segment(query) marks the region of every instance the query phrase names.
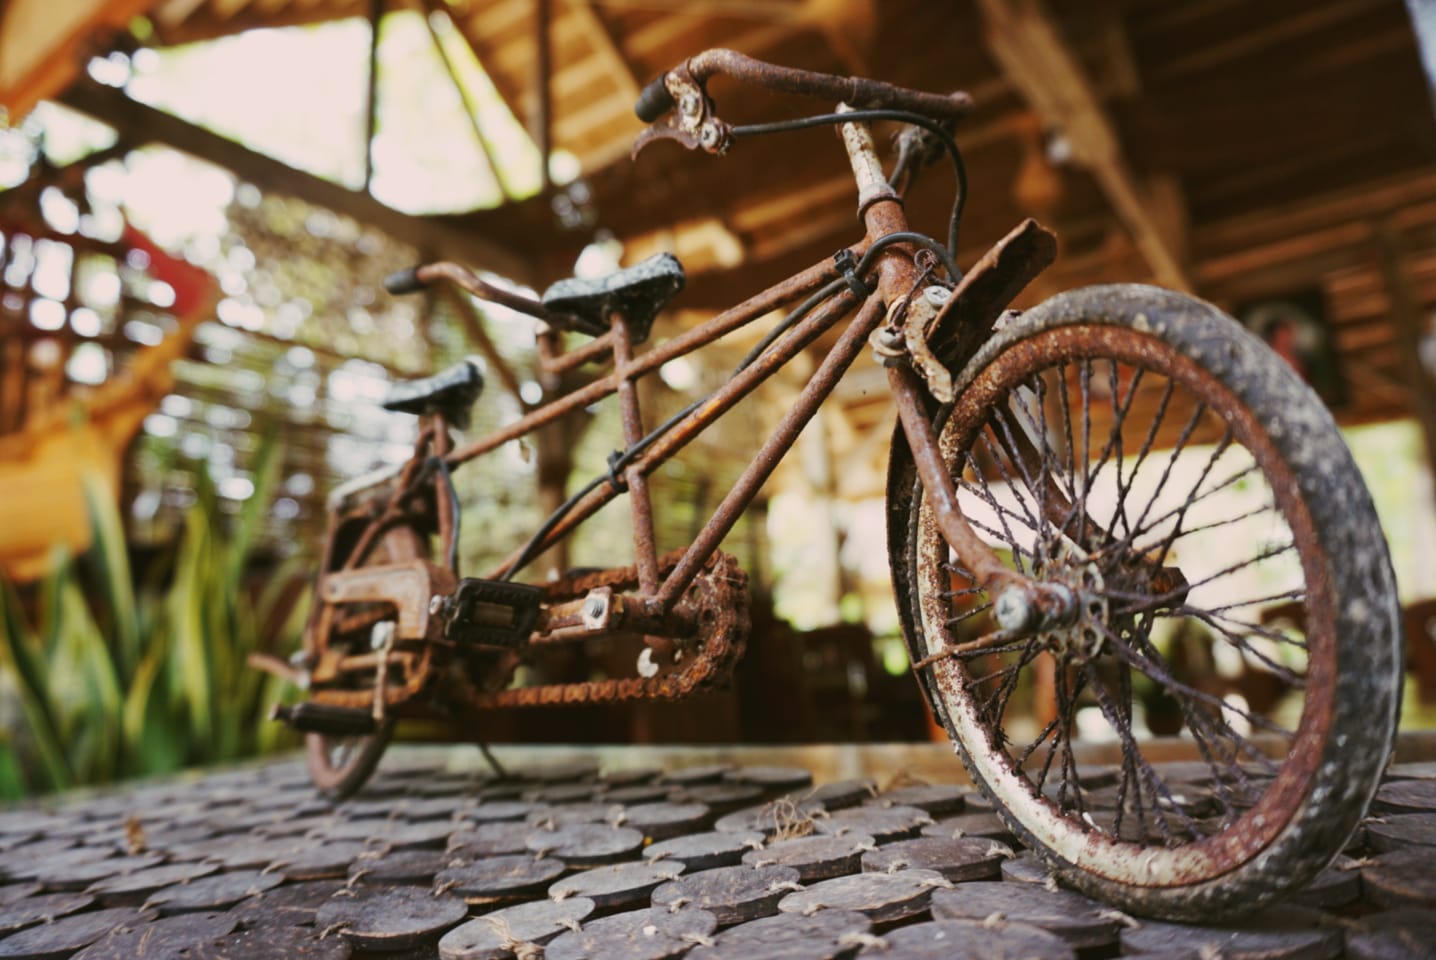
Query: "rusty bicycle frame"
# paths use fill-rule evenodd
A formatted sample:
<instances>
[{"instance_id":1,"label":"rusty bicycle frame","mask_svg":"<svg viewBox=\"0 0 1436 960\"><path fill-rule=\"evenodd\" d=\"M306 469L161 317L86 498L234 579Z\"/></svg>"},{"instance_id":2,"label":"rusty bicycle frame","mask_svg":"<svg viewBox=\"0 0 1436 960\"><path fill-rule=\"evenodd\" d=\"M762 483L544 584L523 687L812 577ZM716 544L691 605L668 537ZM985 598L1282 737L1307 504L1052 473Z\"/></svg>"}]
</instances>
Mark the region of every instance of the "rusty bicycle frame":
<instances>
[{"instance_id":1,"label":"rusty bicycle frame","mask_svg":"<svg viewBox=\"0 0 1436 960\"><path fill-rule=\"evenodd\" d=\"M415 269L420 284L445 281L546 322L539 336L540 369L555 374L600 361L612 366L608 373L528 412L512 423L456 449L442 411L423 414L413 457L396 472L346 485L332 497L326 553L306 634L307 672L267 656L254 658L255 665L310 687L314 701L343 709L371 709L375 721L414 698L430 681L435 651L454 646L444 632L454 604L459 507L448 473L569 413L617 394L626 451L607 482L594 486L532 540L485 575L490 581L507 580L527 561L563 538L623 492L630 497L637 592L600 588L543 606L523 645L569 642L620 630L639 633L658 661L673 664L683 653L675 641L695 628L681 601L794 441L865 347L871 344L886 369L905 438L944 536L975 577L998 596L996 615L1005 631L1031 630L1061 622L1071 614L1072 596L1060 585L1036 582L1004 565L964 519L931 424L932 399L951 400L947 370L932 354L933 344L970 353L983 340L1002 309L1055 255L1053 235L1028 220L964 274L936 282L937 257L922 258L922 236L909 233L901 198L885 177L867 121L838 123L858 191L864 240L645 352L637 353L627 316L613 312L606 332L565 353L559 335L564 323L537 299L493 286L459 265L439 262ZM798 396L688 547L662 562L657 555L648 476L791 360L851 315L849 322ZM703 53L649 85L638 113L673 115L649 127L634 149L663 136L716 153L726 150L733 129L716 117L703 82L720 73L772 89L840 99L840 113L875 104L955 120L971 106L966 94L939 95L769 65L728 50ZM835 291L770 343L727 382L654 438L645 436L636 382L665 365L825 288ZM647 684L618 680L568 685L558 693L538 688L463 692L471 707L681 696L694 688L657 679ZM393 528L413 522L413 503L430 488L442 563L416 560L360 567L372 547ZM322 638L382 620L342 618L338 608L367 604L391 607L394 626L360 654L327 649ZM333 680L360 671L374 671L373 690L332 689ZM357 522L363 529L357 540L341 548L338 531ZM860 257L877 277L869 286L853 270Z\"/></svg>"}]
</instances>

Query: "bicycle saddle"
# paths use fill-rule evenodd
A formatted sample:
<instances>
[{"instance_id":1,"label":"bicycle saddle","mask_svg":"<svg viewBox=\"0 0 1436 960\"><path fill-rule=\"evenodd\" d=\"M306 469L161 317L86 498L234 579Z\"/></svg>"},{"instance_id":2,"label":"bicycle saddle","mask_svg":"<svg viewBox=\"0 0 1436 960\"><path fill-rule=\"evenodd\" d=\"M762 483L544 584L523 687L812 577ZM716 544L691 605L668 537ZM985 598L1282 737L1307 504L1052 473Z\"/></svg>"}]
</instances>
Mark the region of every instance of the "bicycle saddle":
<instances>
[{"instance_id":1,"label":"bicycle saddle","mask_svg":"<svg viewBox=\"0 0 1436 960\"><path fill-rule=\"evenodd\" d=\"M685 275L681 263L671 253L660 253L633 266L598 279L570 278L556 282L545 291L541 299L546 310L555 315L568 315L571 319L567 327L592 336L600 336L610 330L609 316L616 311L627 318L632 343L640 343L648 338L656 314L684 287Z\"/></svg>"},{"instance_id":2,"label":"bicycle saddle","mask_svg":"<svg viewBox=\"0 0 1436 960\"><path fill-rule=\"evenodd\" d=\"M443 413L450 424L460 429L467 427L470 417L470 408L480 395L483 385L483 377L474 361L465 359L443 371L428 377L394 383L381 406L387 410L418 415L429 413Z\"/></svg>"}]
</instances>

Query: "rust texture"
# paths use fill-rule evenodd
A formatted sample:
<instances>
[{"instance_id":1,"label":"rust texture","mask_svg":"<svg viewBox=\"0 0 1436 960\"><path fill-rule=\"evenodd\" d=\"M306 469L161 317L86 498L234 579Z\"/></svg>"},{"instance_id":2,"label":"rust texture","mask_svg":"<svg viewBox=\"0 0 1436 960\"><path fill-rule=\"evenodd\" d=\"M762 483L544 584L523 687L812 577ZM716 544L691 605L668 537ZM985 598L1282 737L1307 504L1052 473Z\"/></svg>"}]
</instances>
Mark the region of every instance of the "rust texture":
<instances>
[{"instance_id":1,"label":"rust texture","mask_svg":"<svg viewBox=\"0 0 1436 960\"><path fill-rule=\"evenodd\" d=\"M634 463L624 469L623 480L630 497L633 540L640 587L646 595L657 588L658 572L653 513L645 472L640 464ZM644 432L633 364L632 347L626 320L616 312L611 319L612 348L625 447L632 448L642 440Z\"/></svg>"},{"instance_id":2,"label":"rust texture","mask_svg":"<svg viewBox=\"0 0 1436 960\"><path fill-rule=\"evenodd\" d=\"M749 631L747 576L733 557L715 552L692 582L682 601L692 607L694 621L698 624L698 636L692 640L695 649L681 668L650 678L630 677L588 682L549 685L484 692L465 685L461 692L465 704L473 709L627 702L639 700L676 700L710 688L726 679L743 652ZM638 567L627 567L562 579L546 586L546 595L556 601L584 596L594 589L633 590L638 586ZM660 563L665 570L677 559L671 554Z\"/></svg>"},{"instance_id":3,"label":"rust texture","mask_svg":"<svg viewBox=\"0 0 1436 960\"><path fill-rule=\"evenodd\" d=\"M970 112L974 103L967 93L939 94L912 90L865 78L853 77L846 78L767 63L730 49L717 48L704 51L687 61L686 70L701 84L714 75L722 75L778 92L790 93L846 103L856 107L886 107L907 110L940 119L958 119Z\"/></svg>"}]
</instances>

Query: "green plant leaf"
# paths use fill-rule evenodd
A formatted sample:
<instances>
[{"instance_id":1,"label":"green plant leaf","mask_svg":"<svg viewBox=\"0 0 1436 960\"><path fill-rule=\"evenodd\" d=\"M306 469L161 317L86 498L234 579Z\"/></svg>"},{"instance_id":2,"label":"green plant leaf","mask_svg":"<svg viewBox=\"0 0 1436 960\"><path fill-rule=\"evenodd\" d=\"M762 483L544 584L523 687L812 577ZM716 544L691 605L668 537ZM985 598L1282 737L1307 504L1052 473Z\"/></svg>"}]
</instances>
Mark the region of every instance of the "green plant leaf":
<instances>
[{"instance_id":1,"label":"green plant leaf","mask_svg":"<svg viewBox=\"0 0 1436 960\"><path fill-rule=\"evenodd\" d=\"M4 730L0 730L0 801L7 802L23 798L27 792L27 783L17 750Z\"/></svg>"},{"instance_id":2,"label":"green plant leaf","mask_svg":"<svg viewBox=\"0 0 1436 960\"><path fill-rule=\"evenodd\" d=\"M126 758L125 773L162 773L177 769L183 764L185 746L178 728L178 717L168 701L163 686L166 651L162 643L155 643L141 662L125 698L122 723Z\"/></svg>"},{"instance_id":3,"label":"green plant leaf","mask_svg":"<svg viewBox=\"0 0 1436 960\"><path fill-rule=\"evenodd\" d=\"M252 469L253 492L235 519L227 547L228 577L236 590L241 587L246 564L269 509L273 491L279 479L282 462L277 433L271 426L265 430L256 451Z\"/></svg>"},{"instance_id":4,"label":"green plant leaf","mask_svg":"<svg viewBox=\"0 0 1436 960\"><path fill-rule=\"evenodd\" d=\"M93 752L82 760L74 751L85 747L72 745L72 766L87 782L112 780L118 772L122 742L123 691L116 665L102 630L93 617L77 584L71 581L66 586L62 603L67 628L65 633L72 658L72 668L82 677L86 700L82 707L82 731L89 739L77 738L76 745L87 744Z\"/></svg>"},{"instance_id":5,"label":"green plant leaf","mask_svg":"<svg viewBox=\"0 0 1436 960\"><path fill-rule=\"evenodd\" d=\"M96 474L89 473L82 479L91 525L92 545L83 558L94 572L93 586L101 593L121 674L126 679L132 674L141 657L141 636L138 612L124 529L114 496L107 483Z\"/></svg>"},{"instance_id":6,"label":"green plant leaf","mask_svg":"<svg viewBox=\"0 0 1436 960\"><path fill-rule=\"evenodd\" d=\"M59 733L59 721L50 694L50 679L46 660L35 648L38 644L21 616L19 599L9 581L0 580L0 667L14 678L30 739L34 742L40 765L46 776L46 786L52 789L65 789L73 780Z\"/></svg>"},{"instance_id":7,"label":"green plant leaf","mask_svg":"<svg viewBox=\"0 0 1436 960\"><path fill-rule=\"evenodd\" d=\"M174 651L181 695L186 707L194 741L203 744L209 741L213 732L212 670L210 625L213 608L225 598L210 595L213 529L204 509L196 505L186 512L185 533L169 598L171 626L175 631Z\"/></svg>"}]
</instances>

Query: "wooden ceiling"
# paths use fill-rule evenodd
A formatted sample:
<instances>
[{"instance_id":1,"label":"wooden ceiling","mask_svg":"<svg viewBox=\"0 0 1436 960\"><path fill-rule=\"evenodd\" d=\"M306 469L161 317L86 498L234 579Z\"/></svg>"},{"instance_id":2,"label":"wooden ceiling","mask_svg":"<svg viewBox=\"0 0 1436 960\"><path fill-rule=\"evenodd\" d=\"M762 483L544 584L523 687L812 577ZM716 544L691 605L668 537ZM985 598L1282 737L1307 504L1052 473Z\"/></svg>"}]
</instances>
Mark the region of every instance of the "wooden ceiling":
<instances>
[{"instance_id":1,"label":"wooden ceiling","mask_svg":"<svg viewBox=\"0 0 1436 960\"><path fill-rule=\"evenodd\" d=\"M678 306L696 311L717 308L826 256L855 239L854 198L841 151L827 130L742 141L723 159L689 153L662 142L631 163L626 153L640 127L631 110L637 91L650 77L709 46L727 46L776 62L935 90L968 89L979 107L958 133L972 184L959 260L969 262L1025 215L1036 215L1060 233L1062 256L1030 296L1091 282L1154 279L1229 306L1307 288L1323 291L1349 389L1338 415L1348 423L1407 416L1430 392L1430 375L1414 359L1436 291L1436 123L1418 41L1401 0L768 0L378 0L384 10L410 9L450 18L517 117L533 124L535 139L579 157L592 217L582 230L565 230L548 195L468 214L393 220L400 232L417 223L433 249L454 250L457 236L473 238L460 252L540 284L567 274L578 251L601 229L619 238L633 257L664 247L678 250L691 278ZM183 44L255 28L373 16L377 0L153 0L148 13L158 44ZM717 79L711 86L721 116L737 123L797 115L818 105L762 94ZM941 232L951 195L951 171L934 168L907 201L915 227ZM129 106L72 91L71 100L100 114Z\"/></svg>"}]
</instances>

